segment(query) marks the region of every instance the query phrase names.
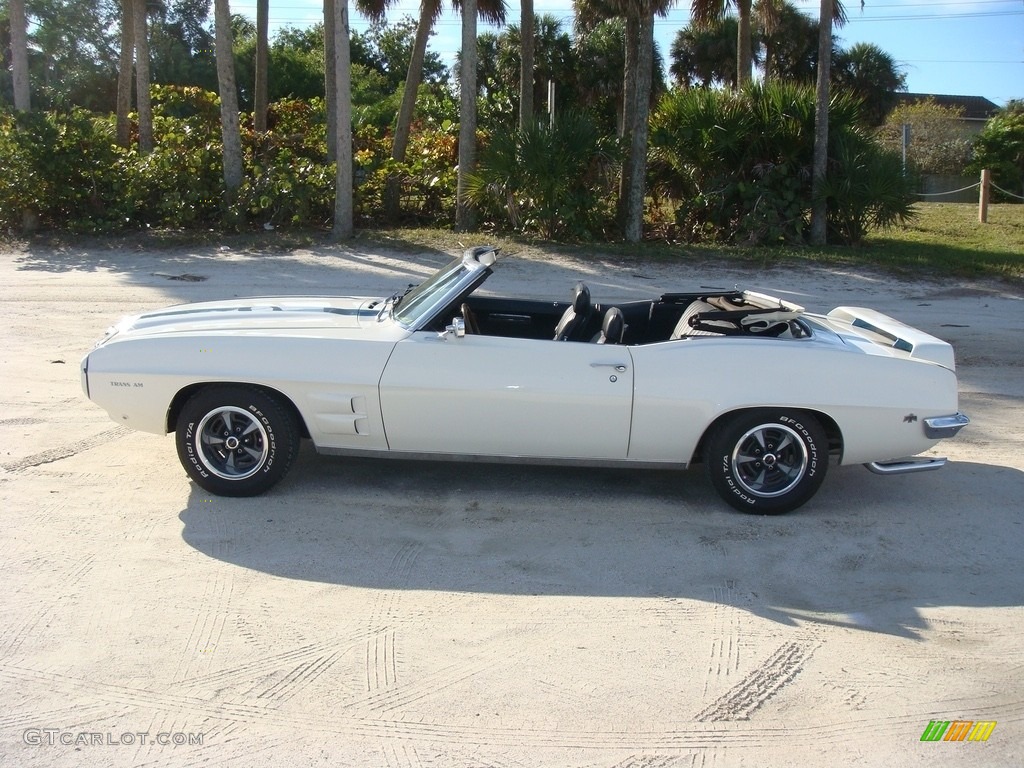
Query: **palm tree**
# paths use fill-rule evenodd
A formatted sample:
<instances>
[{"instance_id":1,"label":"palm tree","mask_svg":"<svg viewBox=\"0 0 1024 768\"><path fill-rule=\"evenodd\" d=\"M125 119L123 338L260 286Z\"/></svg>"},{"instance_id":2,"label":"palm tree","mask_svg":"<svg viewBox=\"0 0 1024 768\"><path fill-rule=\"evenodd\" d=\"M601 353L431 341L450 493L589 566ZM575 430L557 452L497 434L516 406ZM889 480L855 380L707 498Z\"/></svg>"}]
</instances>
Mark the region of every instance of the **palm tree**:
<instances>
[{"instance_id":1,"label":"palm tree","mask_svg":"<svg viewBox=\"0 0 1024 768\"><path fill-rule=\"evenodd\" d=\"M627 8L626 23L626 64L624 76L625 107L632 120L626 119L627 157L620 190L622 206L624 236L627 242L639 242L642 236L645 187L647 163L647 149L654 50L654 20L656 13L664 14L668 4L658 6L648 0L632 0Z\"/></svg>"},{"instance_id":2,"label":"palm tree","mask_svg":"<svg viewBox=\"0 0 1024 768\"><path fill-rule=\"evenodd\" d=\"M741 88L750 80L753 60L752 47L751 14L751 0L692 0L691 10L693 23L699 27L710 27L724 17L727 9L735 5L738 17L737 40L736 89Z\"/></svg>"},{"instance_id":3,"label":"palm tree","mask_svg":"<svg viewBox=\"0 0 1024 768\"><path fill-rule=\"evenodd\" d=\"M398 114L392 146L392 159L400 163L405 160L419 86L422 80L423 66L427 44L435 23L444 8L443 0L421 0L420 13L401 104ZM481 18L490 23L504 24L506 10L504 0L481 0L475 5ZM361 13L374 20L384 19L387 9L398 0L356 0L356 5ZM399 216L400 180L395 176L388 180L385 202L386 215L391 219ZM453 5L459 6L458 0L453 0Z\"/></svg>"},{"instance_id":4,"label":"palm tree","mask_svg":"<svg viewBox=\"0 0 1024 768\"><path fill-rule=\"evenodd\" d=\"M223 167L223 174L229 207L234 202L243 180L242 153L239 120L238 96L235 76L229 0L215 0L215 47L220 100Z\"/></svg>"},{"instance_id":5,"label":"palm tree","mask_svg":"<svg viewBox=\"0 0 1024 768\"><path fill-rule=\"evenodd\" d=\"M689 25L678 32L671 47L671 61L670 72L676 83L688 88L698 84L705 87L717 82L735 88L736 84L736 52L738 20L732 16L727 16L709 25Z\"/></svg>"},{"instance_id":6,"label":"palm tree","mask_svg":"<svg viewBox=\"0 0 1024 768\"><path fill-rule=\"evenodd\" d=\"M14 96L14 106L17 111L29 111L31 106L28 65L27 44L27 25L24 0L10 0L9 10L10 16L10 26Z\"/></svg>"},{"instance_id":7,"label":"palm tree","mask_svg":"<svg viewBox=\"0 0 1024 768\"><path fill-rule=\"evenodd\" d=\"M11 45L14 94L14 105L16 110L27 112L31 110L27 48L27 25L24 0L10 0L9 8L11 31ZM26 207L22 212L22 228L26 234L34 232L38 224L38 217L32 209Z\"/></svg>"},{"instance_id":8,"label":"palm tree","mask_svg":"<svg viewBox=\"0 0 1024 768\"><path fill-rule=\"evenodd\" d=\"M807 17L793 5L785 0L776 5L762 0L755 7L761 40L764 47L763 70L765 81L784 80L811 83L814 79L816 70L818 29L817 21ZM770 15L763 10L773 4L773 11Z\"/></svg>"},{"instance_id":9,"label":"palm tree","mask_svg":"<svg viewBox=\"0 0 1024 768\"><path fill-rule=\"evenodd\" d=\"M462 0L462 46L461 51L459 159L457 181L456 214L456 230L465 232L475 228L474 212L469 195L469 179L475 168L476 142L476 107L477 89L476 85L477 53L477 11L476 0Z\"/></svg>"},{"instance_id":10,"label":"palm tree","mask_svg":"<svg viewBox=\"0 0 1024 768\"><path fill-rule=\"evenodd\" d=\"M117 141L118 145L127 148L130 143L130 124L129 115L131 107L132 81L134 57L134 0L121 0L122 17L121 22L121 46L119 63L116 110L116 119Z\"/></svg>"},{"instance_id":11,"label":"palm tree","mask_svg":"<svg viewBox=\"0 0 1024 768\"><path fill-rule=\"evenodd\" d=\"M334 163L337 159L337 147L338 143L337 126L337 93L336 70L332 64L335 60L335 37L336 29L334 0L324 0L324 50L325 72L325 93L327 160Z\"/></svg>"},{"instance_id":12,"label":"palm tree","mask_svg":"<svg viewBox=\"0 0 1024 768\"><path fill-rule=\"evenodd\" d=\"M850 48L839 52L834 58L831 79L837 86L855 94L863 100L862 120L865 124L874 127L882 124L896 102L895 92L905 90L906 78L890 54L872 43L858 43Z\"/></svg>"},{"instance_id":13,"label":"palm tree","mask_svg":"<svg viewBox=\"0 0 1024 768\"><path fill-rule=\"evenodd\" d=\"M650 105L655 57L654 20L656 15L664 16L673 0L574 0L578 25L584 29L594 27L596 23L609 18L620 17L625 19L625 61L623 83L623 126L622 137L627 153L620 178L619 211L625 239L629 242L638 242L642 235Z\"/></svg>"},{"instance_id":14,"label":"palm tree","mask_svg":"<svg viewBox=\"0 0 1024 768\"><path fill-rule=\"evenodd\" d=\"M573 55L571 36L561 30L561 21L553 15L546 14L534 18L531 104L544 102L547 81L554 80L566 96L559 99L562 104L571 104L578 97L576 63L579 59ZM519 104L521 83L523 40L519 24L510 24L499 34L484 32L477 36L477 78L478 91L485 91L489 100L507 99L511 104ZM514 123L520 126L521 110ZM516 83L515 93L510 85Z\"/></svg>"},{"instance_id":15,"label":"palm tree","mask_svg":"<svg viewBox=\"0 0 1024 768\"><path fill-rule=\"evenodd\" d=\"M736 89L742 88L751 78L752 67L755 62L753 34L753 21L757 21L760 28L767 34L772 34L781 23L788 3L784 0L757 0L752 4L751 0L693 0L691 6L693 22L698 26L709 26L723 18L730 7L735 6L738 18L737 39ZM835 21L846 20L841 0L829 0L832 16Z\"/></svg>"},{"instance_id":16,"label":"palm tree","mask_svg":"<svg viewBox=\"0 0 1024 768\"><path fill-rule=\"evenodd\" d=\"M153 126L150 93L150 59L147 17L147 0L135 0L133 16L136 82L136 95L139 126L139 149L144 154L153 151Z\"/></svg>"},{"instance_id":17,"label":"palm tree","mask_svg":"<svg viewBox=\"0 0 1024 768\"><path fill-rule=\"evenodd\" d=\"M520 102L519 124L520 130L526 130L532 122L533 118L534 62L534 5L533 0L521 0L521 36L520 88L519 86Z\"/></svg>"},{"instance_id":18,"label":"palm tree","mask_svg":"<svg viewBox=\"0 0 1024 768\"><path fill-rule=\"evenodd\" d=\"M810 239L812 244L822 246L827 242L827 202L824 192L827 176L828 154L828 115L830 95L830 79L833 42L833 21L840 25L845 24L845 13L840 0L820 0L818 65L816 91L815 124L812 176L812 210Z\"/></svg>"},{"instance_id":19,"label":"palm tree","mask_svg":"<svg viewBox=\"0 0 1024 768\"><path fill-rule=\"evenodd\" d=\"M258 132L265 132L267 128L268 94L268 30L269 0L257 0L256 13L257 18L256 25L256 50L254 96L254 129Z\"/></svg>"},{"instance_id":20,"label":"palm tree","mask_svg":"<svg viewBox=\"0 0 1024 768\"><path fill-rule=\"evenodd\" d=\"M601 124L620 137L624 131L623 104L623 86L625 26L621 19L608 19L587 30L578 29L572 48L575 60L588 62L588 66L580 68L575 74L576 97L579 105L601 120Z\"/></svg>"},{"instance_id":21,"label":"palm tree","mask_svg":"<svg viewBox=\"0 0 1024 768\"><path fill-rule=\"evenodd\" d=\"M332 234L337 239L347 239L353 237L353 162L351 96L351 61L348 0L331 0L334 19L333 41L334 55L333 61L326 62L326 67L333 67L336 90L335 99L337 140L336 151L336 192Z\"/></svg>"}]
</instances>

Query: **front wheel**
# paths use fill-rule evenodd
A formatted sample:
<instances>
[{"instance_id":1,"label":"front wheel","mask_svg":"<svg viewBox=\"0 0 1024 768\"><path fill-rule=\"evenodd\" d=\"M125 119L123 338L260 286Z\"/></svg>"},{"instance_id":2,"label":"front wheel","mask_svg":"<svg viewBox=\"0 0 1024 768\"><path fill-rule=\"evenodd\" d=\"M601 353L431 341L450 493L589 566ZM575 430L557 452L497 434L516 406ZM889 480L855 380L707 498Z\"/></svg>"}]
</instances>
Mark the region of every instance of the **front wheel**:
<instances>
[{"instance_id":1,"label":"front wheel","mask_svg":"<svg viewBox=\"0 0 1024 768\"><path fill-rule=\"evenodd\" d=\"M828 464L828 438L818 421L809 414L797 411L758 410L735 415L717 426L706 443L705 460L711 483L722 498L733 507L746 513L776 515L794 510L810 499L824 480Z\"/></svg>"},{"instance_id":2,"label":"front wheel","mask_svg":"<svg viewBox=\"0 0 1024 768\"><path fill-rule=\"evenodd\" d=\"M259 495L271 487L285 475L298 451L300 435L296 419L288 408L275 397L260 389L238 385L215 385L200 390L187 401L180 414L176 432L176 445L180 461L188 474L202 488L217 495L240 497Z\"/></svg>"}]
</instances>

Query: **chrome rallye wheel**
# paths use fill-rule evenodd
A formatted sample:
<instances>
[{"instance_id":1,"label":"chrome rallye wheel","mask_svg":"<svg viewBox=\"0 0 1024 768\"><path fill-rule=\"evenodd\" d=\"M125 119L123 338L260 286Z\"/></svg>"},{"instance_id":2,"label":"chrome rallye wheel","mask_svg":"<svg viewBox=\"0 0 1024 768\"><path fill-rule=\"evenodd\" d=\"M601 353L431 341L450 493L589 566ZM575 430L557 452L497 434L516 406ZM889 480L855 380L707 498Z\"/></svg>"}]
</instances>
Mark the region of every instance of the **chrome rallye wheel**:
<instances>
[{"instance_id":1,"label":"chrome rallye wheel","mask_svg":"<svg viewBox=\"0 0 1024 768\"><path fill-rule=\"evenodd\" d=\"M279 481L288 470L297 452L300 438L296 418L277 398L262 390L252 387L225 385L214 385L201 390L186 402L177 421L176 442L179 458L188 475L201 487L215 494L227 496L250 496L262 493Z\"/></svg>"},{"instance_id":2,"label":"chrome rallye wheel","mask_svg":"<svg viewBox=\"0 0 1024 768\"><path fill-rule=\"evenodd\" d=\"M808 413L760 410L738 414L719 425L709 437L705 459L711 482L723 499L738 510L756 514L780 514L796 509L812 497L823 481L828 465L828 438L817 420Z\"/></svg>"}]
</instances>

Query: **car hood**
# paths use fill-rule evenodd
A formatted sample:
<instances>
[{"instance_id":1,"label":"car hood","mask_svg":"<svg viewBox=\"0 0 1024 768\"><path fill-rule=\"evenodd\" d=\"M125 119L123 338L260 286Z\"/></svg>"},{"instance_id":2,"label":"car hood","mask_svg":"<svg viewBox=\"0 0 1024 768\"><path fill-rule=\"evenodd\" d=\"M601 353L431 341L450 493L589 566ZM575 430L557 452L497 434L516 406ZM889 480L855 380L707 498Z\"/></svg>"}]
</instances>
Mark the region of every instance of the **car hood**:
<instances>
[{"instance_id":1,"label":"car hood","mask_svg":"<svg viewBox=\"0 0 1024 768\"><path fill-rule=\"evenodd\" d=\"M125 318L107 333L108 337L129 335L136 336L241 331L281 331L332 328L354 328L376 322L383 299L363 297L303 297L252 298L178 305Z\"/></svg>"}]
</instances>

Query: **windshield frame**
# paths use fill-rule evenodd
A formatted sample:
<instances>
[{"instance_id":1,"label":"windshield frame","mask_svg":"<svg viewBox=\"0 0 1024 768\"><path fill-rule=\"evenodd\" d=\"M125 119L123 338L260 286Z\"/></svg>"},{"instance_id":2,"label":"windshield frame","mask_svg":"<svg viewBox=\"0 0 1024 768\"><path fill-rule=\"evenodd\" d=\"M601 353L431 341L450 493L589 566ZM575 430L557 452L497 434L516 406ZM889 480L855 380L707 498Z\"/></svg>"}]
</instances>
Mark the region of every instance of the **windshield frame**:
<instances>
[{"instance_id":1,"label":"windshield frame","mask_svg":"<svg viewBox=\"0 0 1024 768\"><path fill-rule=\"evenodd\" d=\"M490 273L489 265L478 260L481 249L471 249L453 260L424 281L404 294L397 295L390 300L387 316L406 330L415 331L421 329L442 309L450 304L456 297L477 287Z\"/></svg>"}]
</instances>

